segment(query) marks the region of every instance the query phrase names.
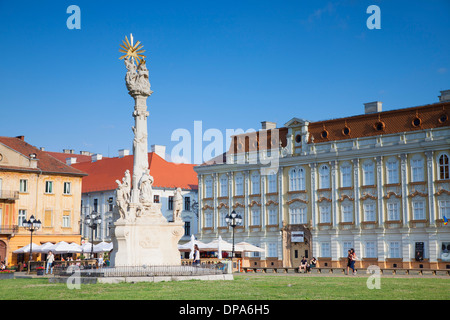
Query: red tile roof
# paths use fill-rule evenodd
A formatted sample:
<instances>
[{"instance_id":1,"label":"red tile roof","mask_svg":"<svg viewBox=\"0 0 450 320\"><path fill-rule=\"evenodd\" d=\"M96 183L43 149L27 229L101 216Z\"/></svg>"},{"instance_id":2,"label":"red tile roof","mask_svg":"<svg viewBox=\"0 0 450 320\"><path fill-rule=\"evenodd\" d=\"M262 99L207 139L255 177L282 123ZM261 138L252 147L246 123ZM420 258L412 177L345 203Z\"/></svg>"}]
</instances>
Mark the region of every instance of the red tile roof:
<instances>
[{"instance_id":1,"label":"red tile roof","mask_svg":"<svg viewBox=\"0 0 450 320\"><path fill-rule=\"evenodd\" d=\"M12 149L30 159L30 154L35 154L37 161L37 168L23 167L12 165L8 166L0 165L0 170L26 171L27 172L41 172L45 174L73 175L78 176L85 176L86 173L76 168L71 167L53 157L46 152L39 149L31 145L24 141L24 136L18 137L0 137L0 143Z\"/></svg>"},{"instance_id":2,"label":"red tile roof","mask_svg":"<svg viewBox=\"0 0 450 320\"><path fill-rule=\"evenodd\" d=\"M74 158L78 159L76 161L77 163L82 162L87 162L91 161L91 156L89 155L76 154L70 153L58 152L54 152L46 151L48 154L62 162L66 163L66 159L69 158Z\"/></svg>"},{"instance_id":3,"label":"red tile roof","mask_svg":"<svg viewBox=\"0 0 450 320\"><path fill-rule=\"evenodd\" d=\"M133 175L133 155L129 155L122 157L106 158L93 162L84 162L73 164L73 167L88 173L88 176L83 178L82 189L83 193L107 190L113 190L117 188L116 180L121 181L127 168ZM151 152L148 157L150 172L154 179L153 187L168 188L172 188L179 187L183 189L198 190L198 185L197 175L193 168L196 165L188 164L178 164L166 161L155 153Z\"/></svg>"}]
</instances>

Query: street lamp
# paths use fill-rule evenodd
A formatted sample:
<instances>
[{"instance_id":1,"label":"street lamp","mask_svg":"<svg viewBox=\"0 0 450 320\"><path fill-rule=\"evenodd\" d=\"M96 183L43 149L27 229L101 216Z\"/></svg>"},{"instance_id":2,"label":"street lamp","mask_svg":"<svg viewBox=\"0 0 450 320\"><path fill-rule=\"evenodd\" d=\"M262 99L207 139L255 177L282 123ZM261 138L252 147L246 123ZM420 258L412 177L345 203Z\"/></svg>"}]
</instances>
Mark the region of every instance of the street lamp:
<instances>
[{"instance_id":1,"label":"street lamp","mask_svg":"<svg viewBox=\"0 0 450 320\"><path fill-rule=\"evenodd\" d=\"M94 232L101 223L102 221L101 215L94 211L90 214L92 215L87 215L85 219L85 223L90 229L91 227L91 253L90 257L92 258L93 254L93 244L94 238L93 234Z\"/></svg>"},{"instance_id":2,"label":"street lamp","mask_svg":"<svg viewBox=\"0 0 450 320\"><path fill-rule=\"evenodd\" d=\"M242 224L242 217L233 210L232 212L225 217L225 220L228 225L232 227L232 251L231 260L233 260L234 254L235 245L234 232L235 227Z\"/></svg>"},{"instance_id":3,"label":"street lamp","mask_svg":"<svg viewBox=\"0 0 450 320\"><path fill-rule=\"evenodd\" d=\"M26 220L26 218L23 219L22 224L23 227L27 228L27 230L31 232L29 260L29 262L31 261L32 257L32 238L33 232L37 231L41 226L41 221L35 219L34 215L31 215L30 219L28 220Z\"/></svg>"}]
</instances>

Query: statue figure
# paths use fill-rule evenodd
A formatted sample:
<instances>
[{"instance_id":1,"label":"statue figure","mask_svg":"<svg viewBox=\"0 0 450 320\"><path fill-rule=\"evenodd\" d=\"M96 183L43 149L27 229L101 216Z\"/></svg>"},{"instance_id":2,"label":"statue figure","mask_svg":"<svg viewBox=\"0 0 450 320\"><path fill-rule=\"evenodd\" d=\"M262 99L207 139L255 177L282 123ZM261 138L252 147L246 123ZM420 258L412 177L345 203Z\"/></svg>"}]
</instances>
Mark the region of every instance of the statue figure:
<instances>
[{"instance_id":1,"label":"statue figure","mask_svg":"<svg viewBox=\"0 0 450 320\"><path fill-rule=\"evenodd\" d=\"M118 180L115 181L118 185L117 189L115 191L116 206L117 206L120 216L121 220L126 218L127 207L126 209L127 203L126 196L123 184Z\"/></svg>"},{"instance_id":2,"label":"statue figure","mask_svg":"<svg viewBox=\"0 0 450 320\"><path fill-rule=\"evenodd\" d=\"M152 185L154 181L153 177L150 174L150 170L146 168L139 182L138 187L140 191L140 194L139 199L141 203L153 203Z\"/></svg>"},{"instance_id":3,"label":"statue figure","mask_svg":"<svg viewBox=\"0 0 450 320\"><path fill-rule=\"evenodd\" d=\"M146 64L145 59L141 61L137 67L132 60L128 57L124 59L124 60L127 71L125 78L126 82L127 89L131 92L135 92L146 95L150 95L151 94L148 69L146 68Z\"/></svg>"},{"instance_id":4,"label":"statue figure","mask_svg":"<svg viewBox=\"0 0 450 320\"><path fill-rule=\"evenodd\" d=\"M122 184L123 189L126 202L128 203L130 202L131 194L131 177L130 172L128 169L125 171L125 175L123 179L121 180L123 181Z\"/></svg>"},{"instance_id":5,"label":"statue figure","mask_svg":"<svg viewBox=\"0 0 450 320\"><path fill-rule=\"evenodd\" d=\"M173 220L176 221L181 221L181 214L183 206L183 198L181 194L181 188L178 187L174 192L173 203Z\"/></svg>"}]
</instances>

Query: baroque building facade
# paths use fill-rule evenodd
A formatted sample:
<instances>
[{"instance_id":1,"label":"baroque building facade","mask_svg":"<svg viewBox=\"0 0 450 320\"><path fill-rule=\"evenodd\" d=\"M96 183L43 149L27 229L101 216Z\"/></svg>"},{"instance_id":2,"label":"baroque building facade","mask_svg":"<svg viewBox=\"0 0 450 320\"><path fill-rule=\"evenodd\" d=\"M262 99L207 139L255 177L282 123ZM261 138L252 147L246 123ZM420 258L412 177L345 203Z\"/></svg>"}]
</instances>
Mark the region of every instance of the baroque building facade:
<instances>
[{"instance_id":1,"label":"baroque building facade","mask_svg":"<svg viewBox=\"0 0 450 320\"><path fill-rule=\"evenodd\" d=\"M57 243L61 241L80 243L80 210L82 178L87 174L67 165L43 151L27 143L22 135L17 137L0 137L0 260L5 262L9 266L28 261L30 255L13 253L13 251L30 244L30 231L23 227L23 219L29 220L32 215L43 223L41 228L33 233L33 243L39 245L49 242ZM39 255L34 255L34 260Z\"/></svg>"},{"instance_id":2,"label":"baroque building facade","mask_svg":"<svg viewBox=\"0 0 450 320\"><path fill-rule=\"evenodd\" d=\"M199 183L199 239L207 242L219 237L231 241L232 230L225 222L225 216L234 210L243 217L243 225L235 228L236 242L245 241L265 249L264 253L247 257L243 263L252 266L298 266L302 257L317 258L320 266L345 267L348 248L354 248L358 257L357 266L362 269L374 264L384 268L450 268L450 228L442 220L450 215L450 183L449 170L450 148L450 90L442 91L438 103L382 112L382 102L365 103L365 114L317 122L294 118L278 129L274 123L264 122L262 129L257 132L234 136L228 152L195 168Z\"/></svg>"}]
</instances>

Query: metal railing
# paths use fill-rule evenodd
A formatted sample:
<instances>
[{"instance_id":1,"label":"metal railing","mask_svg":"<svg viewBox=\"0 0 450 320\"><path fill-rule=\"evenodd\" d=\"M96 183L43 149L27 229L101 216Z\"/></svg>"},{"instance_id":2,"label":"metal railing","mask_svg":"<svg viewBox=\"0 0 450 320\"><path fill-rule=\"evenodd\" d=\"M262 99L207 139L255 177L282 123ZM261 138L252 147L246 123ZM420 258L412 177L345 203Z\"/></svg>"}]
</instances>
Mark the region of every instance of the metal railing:
<instances>
[{"instance_id":1,"label":"metal railing","mask_svg":"<svg viewBox=\"0 0 450 320\"><path fill-rule=\"evenodd\" d=\"M53 274L56 276L69 276L78 271L81 277L144 277L167 276L185 276L208 275L216 275L228 273L227 264L220 264L193 266L171 266L167 265L157 266L122 266L108 267L88 268L73 266L63 266L55 267Z\"/></svg>"}]
</instances>

